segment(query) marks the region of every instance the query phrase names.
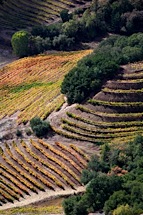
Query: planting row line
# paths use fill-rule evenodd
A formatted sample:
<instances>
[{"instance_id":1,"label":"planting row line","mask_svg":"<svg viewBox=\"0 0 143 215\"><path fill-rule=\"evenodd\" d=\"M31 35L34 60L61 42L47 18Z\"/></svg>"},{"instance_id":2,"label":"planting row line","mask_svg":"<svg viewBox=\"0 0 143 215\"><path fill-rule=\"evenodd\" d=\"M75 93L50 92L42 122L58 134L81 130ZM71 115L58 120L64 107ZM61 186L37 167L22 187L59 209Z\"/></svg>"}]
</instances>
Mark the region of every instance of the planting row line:
<instances>
[{"instance_id":1,"label":"planting row line","mask_svg":"<svg viewBox=\"0 0 143 215\"><path fill-rule=\"evenodd\" d=\"M36 175L36 174L33 170L33 169L26 165L24 162L17 158L13 156L13 154L9 151L11 150L6 150L2 157L5 161L8 164L14 169L16 170L17 175L19 175L20 179L21 182L27 186L27 188L28 188L32 191L36 193L37 193L37 188L41 190L45 190L44 189L41 185L41 184L38 183L35 178L38 178L38 176L40 176L41 175ZM7 153L10 157L9 158L6 154L7 151ZM31 178L31 175L35 177L34 179L32 176Z\"/></svg>"},{"instance_id":2,"label":"planting row line","mask_svg":"<svg viewBox=\"0 0 143 215\"><path fill-rule=\"evenodd\" d=\"M64 189L64 188L61 182L52 174L43 167L45 166L41 166L36 162L35 162L30 159L16 146L15 149L24 159L25 161L33 167L38 174L39 175L39 179L42 179L42 182L45 183L45 185L54 190L54 188L55 190L54 185L56 185L61 188ZM48 176L48 180L47 178L46 183L45 182L45 180ZM52 183L51 183L49 179L51 179Z\"/></svg>"},{"instance_id":3,"label":"planting row line","mask_svg":"<svg viewBox=\"0 0 143 215\"><path fill-rule=\"evenodd\" d=\"M118 118L116 119L121 118L125 118L125 119L130 117L134 118L136 118L134 117L139 118L143 116L143 113L110 113L104 112L94 111L94 110L89 108L82 105L77 105L76 108L77 109L83 112L89 113L94 115L97 116L101 117Z\"/></svg>"},{"instance_id":4,"label":"planting row line","mask_svg":"<svg viewBox=\"0 0 143 215\"><path fill-rule=\"evenodd\" d=\"M74 185L72 181L63 173L61 173L63 172L58 169L60 168L58 168L54 165L53 165L49 162L47 162L47 159L40 158L42 157L40 156L39 156L32 151L23 140L21 143L24 148L26 149L27 153L29 153L32 157L45 166L49 168L60 176L72 187L74 187Z\"/></svg>"},{"instance_id":5,"label":"planting row line","mask_svg":"<svg viewBox=\"0 0 143 215\"><path fill-rule=\"evenodd\" d=\"M120 137L124 137L132 134L134 132L132 131L125 132L115 133L110 133L106 134L102 133L99 134L91 132L85 131L80 128L78 129L74 127L68 125L64 125L62 126L63 128L64 129L69 132L73 132L72 133L87 137L88 139L88 137L91 138L96 138L100 139L101 137L102 141L104 139L108 139ZM140 133L142 132L142 128L141 130L136 130L135 133L138 134L136 133Z\"/></svg>"},{"instance_id":6,"label":"planting row line","mask_svg":"<svg viewBox=\"0 0 143 215\"><path fill-rule=\"evenodd\" d=\"M117 128L119 127L112 128L111 126L111 128L107 126L107 128L101 128L97 126L93 126L89 124L85 123L81 121L77 121L73 119L72 120L70 119L66 119L68 118L64 119L62 117L62 123L66 124L70 126L72 126L76 128L83 129L81 130L86 131L90 133L99 134L103 134L105 135L109 133L114 134L122 132L122 133L125 132L131 132L140 131L142 130L142 126L139 125L137 126L126 127L120 128L121 127Z\"/></svg>"},{"instance_id":7,"label":"planting row line","mask_svg":"<svg viewBox=\"0 0 143 215\"><path fill-rule=\"evenodd\" d=\"M55 154L62 158L66 161L68 162L76 169L80 172L82 172L82 170L80 166L71 159L69 158L71 157L67 156L59 150L58 150L54 147L52 145L48 144L45 142L41 140L38 140L38 143L42 144L46 149L48 149Z\"/></svg>"},{"instance_id":8,"label":"planting row line","mask_svg":"<svg viewBox=\"0 0 143 215\"><path fill-rule=\"evenodd\" d=\"M122 128L134 126L142 126L143 124L143 122L141 121L129 121L125 122L127 121L117 122L119 121L115 122L108 122L96 121L90 120L77 114L74 114L70 112L67 112L68 117L78 120L82 122L87 123L87 124L96 126L100 128L107 128L105 127L112 128L120 128L118 127Z\"/></svg>"},{"instance_id":9,"label":"planting row line","mask_svg":"<svg viewBox=\"0 0 143 215\"><path fill-rule=\"evenodd\" d=\"M60 166L66 171L75 179L79 182L80 180L78 176L70 169L68 169L70 168L61 161L60 160L60 159L55 158L57 157L52 156L48 153L47 152L44 147L42 149L41 145L40 147L38 143L32 140L31 139L31 144L43 154L49 159L53 161L59 165Z\"/></svg>"},{"instance_id":10,"label":"planting row line","mask_svg":"<svg viewBox=\"0 0 143 215\"><path fill-rule=\"evenodd\" d=\"M130 90L122 89L124 90L120 89L112 89L111 87L111 90L108 86L108 88L106 87L102 89L102 92L107 93L120 94L120 95L123 94L130 94L127 96L130 96L132 94L136 94L137 95L141 93L143 93L143 88L139 89L128 89Z\"/></svg>"},{"instance_id":11,"label":"planting row line","mask_svg":"<svg viewBox=\"0 0 143 215\"><path fill-rule=\"evenodd\" d=\"M136 107L143 106L143 102L115 102L105 101L93 99L89 99L88 102L94 105L100 105L112 107L112 106L115 107L119 107L117 106L124 107L129 107L127 106Z\"/></svg>"}]
</instances>

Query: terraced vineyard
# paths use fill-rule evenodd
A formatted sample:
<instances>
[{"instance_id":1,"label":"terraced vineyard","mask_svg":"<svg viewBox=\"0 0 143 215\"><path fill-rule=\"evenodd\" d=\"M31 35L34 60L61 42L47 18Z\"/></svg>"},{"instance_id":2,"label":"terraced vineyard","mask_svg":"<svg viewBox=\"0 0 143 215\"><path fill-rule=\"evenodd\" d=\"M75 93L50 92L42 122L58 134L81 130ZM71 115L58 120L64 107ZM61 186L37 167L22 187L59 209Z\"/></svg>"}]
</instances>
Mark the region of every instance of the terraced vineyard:
<instances>
[{"instance_id":1,"label":"terraced vineyard","mask_svg":"<svg viewBox=\"0 0 143 215\"><path fill-rule=\"evenodd\" d=\"M97 94L84 105L75 105L69 108L65 111L59 113L59 117L51 118L51 123L55 132L68 138L91 142L96 143L106 142L119 143L131 140L138 134L143 134L143 62L136 64L132 64L125 66L123 71L118 76L116 79L108 81L107 82L99 93Z\"/></svg>"},{"instance_id":2,"label":"terraced vineyard","mask_svg":"<svg viewBox=\"0 0 143 215\"><path fill-rule=\"evenodd\" d=\"M62 10L66 8L66 9L70 9L84 5L86 5L84 4L90 1L86 0L39 0L41 1L32 0L29 2L28 0L22 1L24 0L15 1L17 0L10 0L8 1L4 1L4 5L0 5L0 9L1 13L0 14L0 18L1 26L7 27L10 28L23 27L32 26L36 24L46 24L52 22L50 21L55 21L55 18L59 18L60 12Z\"/></svg>"},{"instance_id":3,"label":"terraced vineyard","mask_svg":"<svg viewBox=\"0 0 143 215\"><path fill-rule=\"evenodd\" d=\"M34 141L34 140L24 142L23 140L21 143L12 142L11 144L4 143L6 144L0 148L0 198L0 204L1 206L9 202L13 203L16 201L20 201L28 195L28 196L34 193L38 194L40 190L41 191L47 191L45 192L64 190L68 188L75 189L81 185L80 181L80 177L82 169L85 168L89 159L81 150L74 145L66 146L64 144L57 142L54 144L49 144L41 140Z\"/></svg>"},{"instance_id":4,"label":"terraced vineyard","mask_svg":"<svg viewBox=\"0 0 143 215\"><path fill-rule=\"evenodd\" d=\"M45 55L41 56L24 58L16 61L8 65L0 70L0 119L6 116L10 116L16 112L18 113L18 123L26 122L36 115L44 119L54 110L59 109L64 102L64 98L60 91L60 86L65 74L76 65L77 62L83 57L91 52L91 50L83 50L85 51L69 52L54 54Z\"/></svg>"}]
</instances>

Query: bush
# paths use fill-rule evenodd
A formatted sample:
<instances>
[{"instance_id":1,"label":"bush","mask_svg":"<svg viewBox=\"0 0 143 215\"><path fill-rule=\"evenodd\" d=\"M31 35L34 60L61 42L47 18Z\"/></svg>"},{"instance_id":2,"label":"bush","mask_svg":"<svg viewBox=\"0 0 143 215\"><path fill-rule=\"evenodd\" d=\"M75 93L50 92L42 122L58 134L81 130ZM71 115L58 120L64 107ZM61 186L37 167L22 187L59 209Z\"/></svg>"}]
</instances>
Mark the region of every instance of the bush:
<instances>
[{"instance_id":1,"label":"bush","mask_svg":"<svg viewBox=\"0 0 143 215\"><path fill-rule=\"evenodd\" d=\"M62 29L63 33L64 34L68 37L76 37L76 35L78 31L78 22L75 20L70 20L70 21L63 24L62 27L63 31Z\"/></svg>"},{"instance_id":2,"label":"bush","mask_svg":"<svg viewBox=\"0 0 143 215\"><path fill-rule=\"evenodd\" d=\"M63 22L65 22L70 21L68 20L72 18L72 16L73 15L69 14L69 10L68 9L64 9L60 12L60 16Z\"/></svg>"},{"instance_id":3,"label":"bush","mask_svg":"<svg viewBox=\"0 0 143 215\"><path fill-rule=\"evenodd\" d=\"M26 129L26 131L25 131L28 136L30 136L32 133L31 129Z\"/></svg>"},{"instance_id":4,"label":"bush","mask_svg":"<svg viewBox=\"0 0 143 215\"><path fill-rule=\"evenodd\" d=\"M33 131L37 137L41 137L46 135L50 129L50 127L49 123L42 120L38 117L36 117L30 120L30 125Z\"/></svg>"},{"instance_id":5,"label":"bush","mask_svg":"<svg viewBox=\"0 0 143 215\"><path fill-rule=\"evenodd\" d=\"M18 130L16 132L17 137L21 137L22 135L22 131Z\"/></svg>"},{"instance_id":6,"label":"bush","mask_svg":"<svg viewBox=\"0 0 143 215\"><path fill-rule=\"evenodd\" d=\"M54 37L53 42L53 46L56 50L60 50L62 51L67 50L65 51L73 49L73 47L75 43L74 38L69 38L65 35L63 34L61 34L57 37L58 36Z\"/></svg>"},{"instance_id":7,"label":"bush","mask_svg":"<svg viewBox=\"0 0 143 215\"><path fill-rule=\"evenodd\" d=\"M53 37L58 36L60 34L61 30L61 23L56 23L58 24L52 24L48 26L42 25L38 26L34 26L31 31L31 34L34 36L39 36L45 39L45 38L50 37L48 38L53 39Z\"/></svg>"},{"instance_id":8,"label":"bush","mask_svg":"<svg viewBox=\"0 0 143 215\"><path fill-rule=\"evenodd\" d=\"M126 204L128 202L128 198L127 193L123 190L118 191L114 192L106 202L104 206L104 210L107 215L110 211L112 211L118 207L118 205Z\"/></svg>"},{"instance_id":9,"label":"bush","mask_svg":"<svg viewBox=\"0 0 143 215\"><path fill-rule=\"evenodd\" d=\"M113 211L113 215L135 215L133 211L133 208L129 207L128 203L127 205L122 205L118 207L118 208Z\"/></svg>"},{"instance_id":10,"label":"bush","mask_svg":"<svg viewBox=\"0 0 143 215\"><path fill-rule=\"evenodd\" d=\"M13 35L11 41L12 47L14 52L17 56L21 58L22 57L28 56L29 52L29 46L28 48L29 42L29 38L30 36L28 32L23 30L24 31L19 31L14 34Z\"/></svg>"},{"instance_id":11,"label":"bush","mask_svg":"<svg viewBox=\"0 0 143 215\"><path fill-rule=\"evenodd\" d=\"M64 211L66 215L86 215L88 214L87 210L87 206L85 200L84 202L84 198L81 199L81 196L72 196L74 197L70 197L64 200L63 205Z\"/></svg>"},{"instance_id":12,"label":"bush","mask_svg":"<svg viewBox=\"0 0 143 215\"><path fill-rule=\"evenodd\" d=\"M47 50L50 50L52 48L52 44L50 39L49 37L45 38L45 39L39 36L35 36L37 37L31 37L30 43L31 45L31 54L38 54L43 52Z\"/></svg>"},{"instance_id":13,"label":"bush","mask_svg":"<svg viewBox=\"0 0 143 215\"><path fill-rule=\"evenodd\" d=\"M124 58L127 63L132 62L138 61L142 59L143 57L143 55L142 48L134 47L127 46L122 50L123 56Z\"/></svg>"}]
</instances>

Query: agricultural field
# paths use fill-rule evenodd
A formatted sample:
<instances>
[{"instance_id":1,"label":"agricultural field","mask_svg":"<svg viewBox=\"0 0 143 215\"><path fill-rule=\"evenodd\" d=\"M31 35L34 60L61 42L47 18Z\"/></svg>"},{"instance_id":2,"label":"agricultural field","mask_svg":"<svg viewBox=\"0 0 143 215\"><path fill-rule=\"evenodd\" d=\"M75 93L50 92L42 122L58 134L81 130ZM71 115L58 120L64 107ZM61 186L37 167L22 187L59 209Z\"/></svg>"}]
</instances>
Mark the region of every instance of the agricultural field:
<instances>
[{"instance_id":1,"label":"agricultural field","mask_svg":"<svg viewBox=\"0 0 143 215\"><path fill-rule=\"evenodd\" d=\"M65 191L66 189L75 190L75 192L78 187L82 187L80 180L81 173L84 168L86 168L89 159L85 153L75 145L71 144L67 146L62 143L58 142L53 143L48 143L40 139L36 141L32 139L28 141L14 142L7 144L6 142L0 149L0 209L4 209L4 205L7 203L11 203L9 207L18 205L16 204L25 200L31 197L32 195L36 195L40 192L46 192L47 194L54 195L55 192ZM15 205L12 203L16 203Z\"/></svg>"},{"instance_id":2,"label":"agricultural field","mask_svg":"<svg viewBox=\"0 0 143 215\"><path fill-rule=\"evenodd\" d=\"M67 138L90 142L97 144L101 144L104 142L110 142L115 144L122 143L126 142L133 139L137 134L142 134L143 126L143 66L143 62L132 64L123 67L123 70L115 79L107 81L99 93L97 93L94 97L90 99L84 104L70 106L66 111L62 111L54 118L51 117L51 124L53 129L59 134Z\"/></svg>"},{"instance_id":3,"label":"agricultural field","mask_svg":"<svg viewBox=\"0 0 143 215\"><path fill-rule=\"evenodd\" d=\"M85 6L86 3L90 2L86 0L44 0L46 1L40 0L41 1L32 0L29 2L28 0L22 1L24 0L15 1L17 0L10 0L8 1L4 1L4 5L0 5L0 12L1 10L0 17L1 27L16 28L26 27L36 25L43 24L47 24L52 22L56 19L60 17L60 13L63 9L67 9L71 10L77 8L75 7L80 7Z\"/></svg>"},{"instance_id":4,"label":"agricultural field","mask_svg":"<svg viewBox=\"0 0 143 215\"><path fill-rule=\"evenodd\" d=\"M10 116L16 112L18 115L17 123L25 123L33 117L38 116L44 119L49 115L52 111L57 110L61 107L64 102L64 96L60 92L60 86L65 74L76 65L79 60L88 54L92 52L92 50L82 50L84 51L68 52L61 52L54 54L41 55L34 57L29 57L18 60L4 67L0 71L0 120L6 116Z\"/></svg>"}]
</instances>

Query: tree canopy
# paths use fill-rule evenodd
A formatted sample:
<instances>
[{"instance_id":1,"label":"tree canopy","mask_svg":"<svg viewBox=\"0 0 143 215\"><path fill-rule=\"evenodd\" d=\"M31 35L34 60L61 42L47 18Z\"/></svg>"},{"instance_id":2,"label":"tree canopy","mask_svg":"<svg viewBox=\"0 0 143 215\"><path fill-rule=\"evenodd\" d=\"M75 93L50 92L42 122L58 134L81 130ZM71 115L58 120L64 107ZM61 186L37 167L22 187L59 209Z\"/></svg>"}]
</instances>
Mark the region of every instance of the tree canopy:
<instances>
[{"instance_id":1,"label":"tree canopy","mask_svg":"<svg viewBox=\"0 0 143 215\"><path fill-rule=\"evenodd\" d=\"M61 92L67 96L68 102L70 104L78 102L79 103L83 102L86 98L90 96L91 93L95 93L99 91L104 81L109 79L113 77L117 73L119 69L119 65L128 64L126 63L138 61L143 59L143 33L135 33L129 37L125 36L112 36L100 43L99 47L95 51L95 52L78 62L77 66L70 71L65 77L62 83L61 88Z\"/></svg>"},{"instance_id":2,"label":"tree canopy","mask_svg":"<svg viewBox=\"0 0 143 215\"><path fill-rule=\"evenodd\" d=\"M143 173L143 137L139 135L135 139L134 141L128 143L122 147L118 148L112 148L108 145L103 145L101 153L103 156L98 157L94 155L88 165L87 169L83 171L81 181L82 179L82 183L86 184L86 191L84 195L78 196L70 197L64 201L63 206L65 210L66 215L72 214L76 215L80 214L85 215L89 212L95 212L103 209L106 215L110 214L117 215L140 215L143 211ZM82 211L81 202L83 203L84 207L84 211Z\"/></svg>"}]
</instances>

